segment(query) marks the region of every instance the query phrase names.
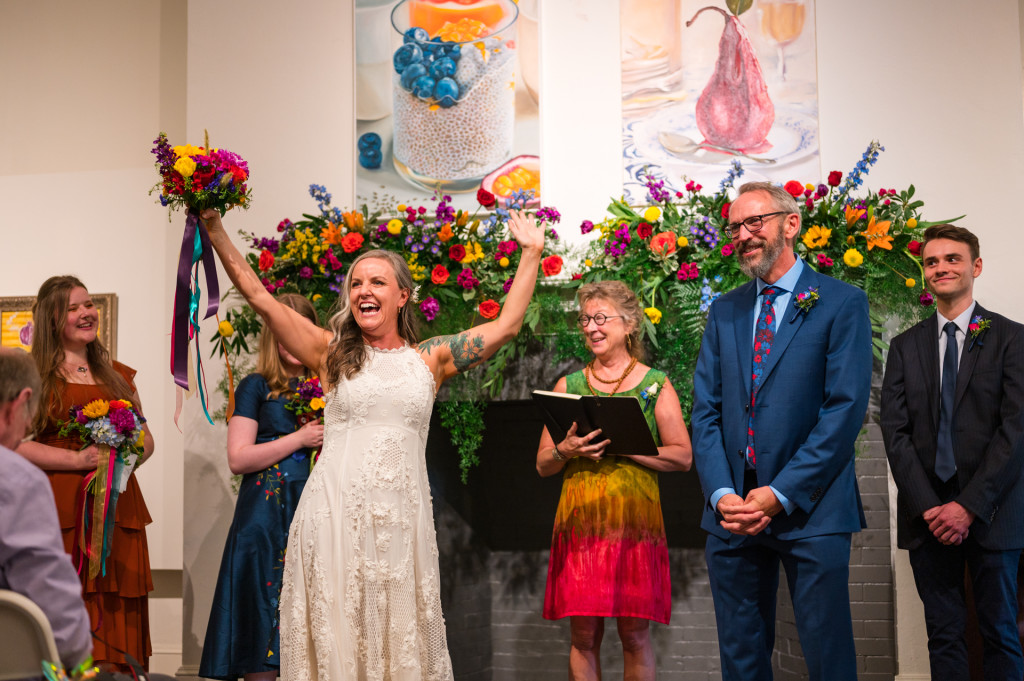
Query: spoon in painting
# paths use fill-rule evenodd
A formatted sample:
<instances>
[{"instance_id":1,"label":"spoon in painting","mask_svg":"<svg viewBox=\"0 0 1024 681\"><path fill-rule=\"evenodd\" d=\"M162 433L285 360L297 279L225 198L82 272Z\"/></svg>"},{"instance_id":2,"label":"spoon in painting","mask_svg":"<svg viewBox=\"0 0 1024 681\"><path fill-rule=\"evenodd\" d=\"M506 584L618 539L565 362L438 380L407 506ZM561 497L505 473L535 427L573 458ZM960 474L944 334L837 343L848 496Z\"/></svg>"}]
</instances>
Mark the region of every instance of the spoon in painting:
<instances>
[{"instance_id":1,"label":"spoon in painting","mask_svg":"<svg viewBox=\"0 0 1024 681\"><path fill-rule=\"evenodd\" d=\"M699 144L687 136L667 131L659 131L658 140L665 149L674 155L684 158L693 158L696 152L702 149L708 149L748 159L757 163L770 164L776 163L775 159L751 156L738 151L705 143Z\"/></svg>"}]
</instances>

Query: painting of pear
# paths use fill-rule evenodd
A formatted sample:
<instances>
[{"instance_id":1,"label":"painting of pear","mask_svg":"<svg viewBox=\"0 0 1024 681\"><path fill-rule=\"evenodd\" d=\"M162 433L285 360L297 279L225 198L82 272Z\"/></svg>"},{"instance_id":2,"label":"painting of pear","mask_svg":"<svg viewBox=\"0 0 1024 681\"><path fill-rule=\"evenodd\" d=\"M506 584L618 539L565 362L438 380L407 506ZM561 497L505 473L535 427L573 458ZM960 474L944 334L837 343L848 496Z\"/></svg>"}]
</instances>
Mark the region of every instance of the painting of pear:
<instances>
[{"instance_id":1,"label":"painting of pear","mask_svg":"<svg viewBox=\"0 0 1024 681\"><path fill-rule=\"evenodd\" d=\"M698 16L707 10L718 11L725 19L725 26L719 44L719 51L713 75L699 97L696 108L696 125L709 144L738 151L762 152L770 148L767 136L775 120L775 110L767 89L760 64L745 29L738 17L712 5L700 9L685 25L690 27Z\"/></svg>"}]
</instances>

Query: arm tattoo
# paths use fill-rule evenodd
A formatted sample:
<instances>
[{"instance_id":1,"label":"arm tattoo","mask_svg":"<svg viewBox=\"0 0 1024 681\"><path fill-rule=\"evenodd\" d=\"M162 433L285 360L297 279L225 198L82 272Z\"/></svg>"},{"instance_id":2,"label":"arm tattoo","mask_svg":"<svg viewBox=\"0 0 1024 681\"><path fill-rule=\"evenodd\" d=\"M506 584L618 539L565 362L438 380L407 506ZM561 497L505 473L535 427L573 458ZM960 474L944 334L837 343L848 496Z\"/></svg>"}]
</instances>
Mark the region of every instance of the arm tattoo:
<instances>
[{"instance_id":1,"label":"arm tattoo","mask_svg":"<svg viewBox=\"0 0 1024 681\"><path fill-rule=\"evenodd\" d=\"M447 347L451 352L456 370L462 372L483 359L484 342L482 334L471 334L467 331L453 335L436 336L421 342L418 347L429 355L435 347Z\"/></svg>"}]
</instances>

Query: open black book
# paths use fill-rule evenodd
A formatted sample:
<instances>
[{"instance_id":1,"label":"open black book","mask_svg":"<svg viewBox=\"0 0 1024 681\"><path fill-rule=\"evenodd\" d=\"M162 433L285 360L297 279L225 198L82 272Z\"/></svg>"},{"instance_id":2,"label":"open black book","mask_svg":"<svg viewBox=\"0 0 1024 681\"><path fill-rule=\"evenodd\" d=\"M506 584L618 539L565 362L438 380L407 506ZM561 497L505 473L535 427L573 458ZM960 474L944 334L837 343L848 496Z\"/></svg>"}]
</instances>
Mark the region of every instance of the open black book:
<instances>
[{"instance_id":1,"label":"open black book","mask_svg":"<svg viewBox=\"0 0 1024 681\"><path fill-rule=\"evenodd\" d=\"M658 450L647 423L639 400L634 396L609 396L581 395L538 390L533 390L532 396L540 410L551 435L557 444L564 439L573 422L577 423L577 436L583 436L600 427L602 433L596 437L595 441L611 440L605 451L605 455L634 455L657 456Z\"/></svg>"}]
</instances>

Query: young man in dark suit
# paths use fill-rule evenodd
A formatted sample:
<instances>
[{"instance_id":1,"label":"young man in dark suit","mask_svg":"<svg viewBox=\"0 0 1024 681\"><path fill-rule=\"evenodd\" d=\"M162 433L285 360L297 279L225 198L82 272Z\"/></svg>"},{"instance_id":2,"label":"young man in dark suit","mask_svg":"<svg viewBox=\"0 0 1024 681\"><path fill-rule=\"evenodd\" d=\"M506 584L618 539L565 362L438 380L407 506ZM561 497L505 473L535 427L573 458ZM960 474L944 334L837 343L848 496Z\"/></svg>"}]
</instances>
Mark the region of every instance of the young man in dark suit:
<instances>
[{"instance_id":1,"label":"young man in dark suit","mask_svg":"<svg viewBox=\"0 0 1024 681\"><path fill-rule=\"evenodd\" d=\"M711 307L694 377L693 452L706 502L701 525L707 532L706 556L715 608L724 681L771 680L779 565L784 565L791 593L801 645L812 681L853 681L857 673L848 584L851 535L865 525L855 474L854 444L862 426L870 391L872 355L867 299L864 291L817 272L795 255L793 246L802 226L798 204L785 190L769 183L745 183L730 208L728 230L742 269L753 280L718 298Z\"/></svg>"},{"instance_id":2,"label":"young man in dark suit","mask_svg":"<svg viewBox=\"0 0 1024 681\"><path fill-rule=\"evenodd\" d=\"M895 338L889 351L881 400L881 425L889 462L898 490L898 547L908 549L918 591L924 605L932 679L969 680L965 624L964 569L968 567L984 646L984 678L988 681L1020 681L1024 676L1024 663L1017 628L1017 571L1024 540L1024 326L981 307L973 299L973 283L982 270L978 238L967 229L947 224L927 228L922 253L926 283L937 301L937 313Z\"/></svg>"}]
</instances>

